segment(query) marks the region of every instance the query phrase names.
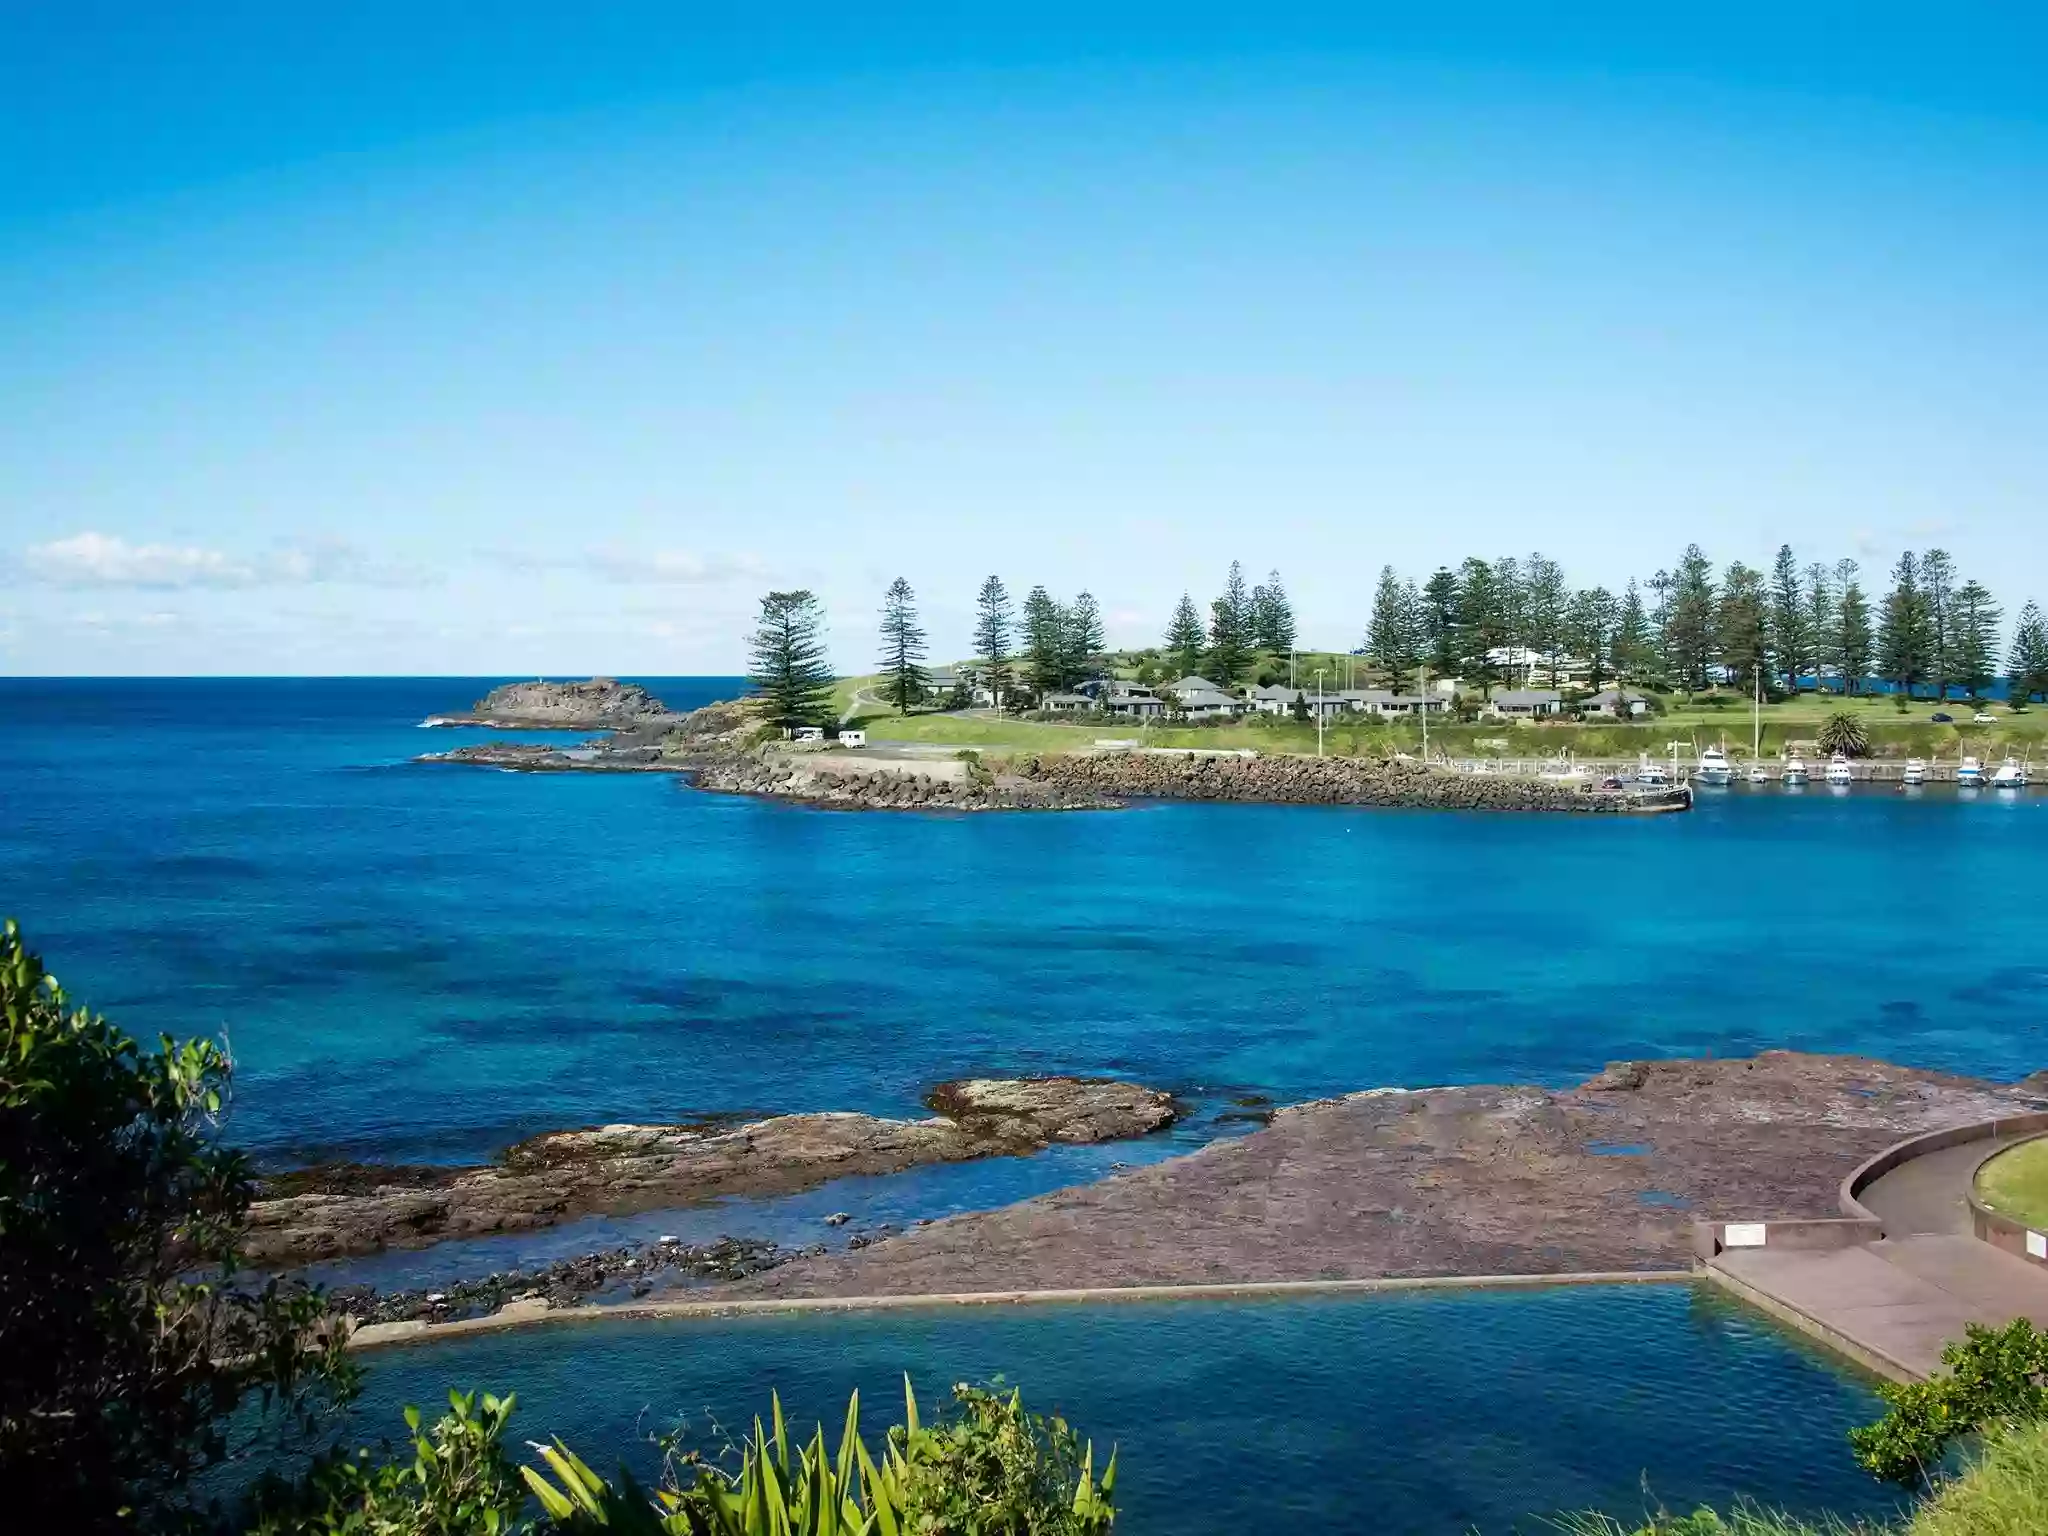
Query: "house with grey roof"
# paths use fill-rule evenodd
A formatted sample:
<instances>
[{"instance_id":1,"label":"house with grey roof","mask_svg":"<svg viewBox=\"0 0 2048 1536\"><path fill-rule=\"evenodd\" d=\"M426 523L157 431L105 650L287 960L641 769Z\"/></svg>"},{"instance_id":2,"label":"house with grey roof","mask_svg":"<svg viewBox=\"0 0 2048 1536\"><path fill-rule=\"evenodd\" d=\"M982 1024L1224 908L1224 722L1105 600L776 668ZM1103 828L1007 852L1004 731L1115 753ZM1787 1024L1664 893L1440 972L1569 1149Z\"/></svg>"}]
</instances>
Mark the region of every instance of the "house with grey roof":
<instances>
[{"instance_id":1,"label":"house with grey roof","mask_svg":"<svg viewBox=\"0 0 2048 1536\"><path fill-rule=\"evenodd\" d=\"M1218 718L1238 713L1241 707L1240 701L1205 678L1190 674L1166 686L1163 692L1171 697L1178 713L1193 718Z\"/></svg>"},{"instance_id":2,"label":"house with grey roof","mask_svg":"<svg viewBox=\"0 0 2048 1536\"><path fill-rule=\"evenodd\" d=\"M1648 713L1650 708L1646 695L1621 688L1609 688L1594 694L1582 702L1584 712L1612 719L1640 717Z\"/></svg>"},{"instance_id":3,"label":"house with grey roof","mask_svg":"<svg viewBox=\"0 0 2048 1536\"><path fill-rule=\"evenodd\" d=\"M1501 718L1535 718L1555 715L1562 710L1562 695L1556 690L1533 689L1504 690L1493 695L1488 707L1488 712Z\"/></svg>"}]
</instances>

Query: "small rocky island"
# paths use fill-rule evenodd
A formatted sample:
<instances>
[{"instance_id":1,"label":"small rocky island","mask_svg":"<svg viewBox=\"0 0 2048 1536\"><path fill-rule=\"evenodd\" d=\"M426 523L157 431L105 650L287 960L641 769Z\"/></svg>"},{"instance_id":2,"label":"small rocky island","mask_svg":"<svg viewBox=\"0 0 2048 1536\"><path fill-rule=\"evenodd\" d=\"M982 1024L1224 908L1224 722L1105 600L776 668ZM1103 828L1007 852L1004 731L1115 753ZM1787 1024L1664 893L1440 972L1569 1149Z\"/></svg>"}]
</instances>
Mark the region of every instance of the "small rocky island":
<instances>
[{"instance_id":1,"label":"small rocky island","mask_svg":"<svg viewBox=\"0 0 2048 1536\"><path fill-rule=\"evenodd\" d=\"M619 1213L701 1203L723 1196L791 1194L844 1176L896 1173L920 1165L1028 1153L1056 1143L1090 1143L1147 1134L1173 1124L1184 1108L1168 1093L1116 1080L1053 1077L1032 1079L969 1079L941 1084L926 1101L936 1114L914 1121L843 1112L801 1113L742 1123L622 1124L544 1134L509 1148L495 1164L479 1167L327 1165L268 1178L253 1209L246 1253L253 1264L278 1267L493 1233L529 1230L593 1212Z\"/></svg>"},{"instance_id":2,"label":"small rocky island","mask_svg":"<svg viewBox=\"0 0 2048 1536\"><path fill-rule=\"evenodd\" d=\"M621 683L605 677L576 682L550 682L542 680L502 685L475 703L468 713L430 716L423 724L439 727L467 726L506 729L626 729L663 723L674 718L662 701L640 685Z\"/></svg>"}]
</instances>

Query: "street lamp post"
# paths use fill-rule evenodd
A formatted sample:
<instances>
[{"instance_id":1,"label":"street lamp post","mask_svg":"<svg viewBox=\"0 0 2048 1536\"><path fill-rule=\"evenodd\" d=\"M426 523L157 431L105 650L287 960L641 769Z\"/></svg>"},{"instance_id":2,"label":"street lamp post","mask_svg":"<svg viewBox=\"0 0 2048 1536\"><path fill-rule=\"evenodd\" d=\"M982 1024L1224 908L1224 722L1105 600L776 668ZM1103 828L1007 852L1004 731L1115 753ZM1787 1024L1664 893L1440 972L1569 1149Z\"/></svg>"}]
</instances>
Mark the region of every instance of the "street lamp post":
<instances>
[{"instance_id":1,"label":"street lamp post","mask_svg":"<svg viewBox=\"0 0 2048 1536\"><path fill-rule=\"evenodd\" d=\"M1317 668L1315 673L1317 692L1316 717L1317 739L1317 754L1320 759L1324 754L1324 718L1322 684L1324 668Z\"/></svg>"}]
</instances>

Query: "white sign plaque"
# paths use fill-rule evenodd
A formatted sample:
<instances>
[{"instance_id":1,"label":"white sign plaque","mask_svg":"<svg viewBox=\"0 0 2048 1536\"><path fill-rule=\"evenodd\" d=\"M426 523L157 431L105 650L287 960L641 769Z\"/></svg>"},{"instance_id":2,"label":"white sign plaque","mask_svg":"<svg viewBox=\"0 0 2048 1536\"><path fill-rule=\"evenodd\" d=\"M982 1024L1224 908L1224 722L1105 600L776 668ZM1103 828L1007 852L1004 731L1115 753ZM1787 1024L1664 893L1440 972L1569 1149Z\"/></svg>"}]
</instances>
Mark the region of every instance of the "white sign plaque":
<instances>
[{"instance_id":1,"label":"white sign plaque","mask_svg":"<svg viewBox=\"0 0 2048 1536\"><path fill-rule=\"evenodd\" d=\"M2031 1257L2048 1259L2048 1236L2032 1230L2025 1233L2026 1253Z\"/></svg>"},{"instance_id":2,"label":"white sign plaque","mask_svg":"<svg viewBox=\"0 0 2048 1536\"><path fill-rule=\"evenodd\" d=\"M1723 1245L1728 1248L1761 1247L1766 1245L1766 1224L1761 1222L1729 1223L1724 1226Z\"/></svg>"}]
</instances>

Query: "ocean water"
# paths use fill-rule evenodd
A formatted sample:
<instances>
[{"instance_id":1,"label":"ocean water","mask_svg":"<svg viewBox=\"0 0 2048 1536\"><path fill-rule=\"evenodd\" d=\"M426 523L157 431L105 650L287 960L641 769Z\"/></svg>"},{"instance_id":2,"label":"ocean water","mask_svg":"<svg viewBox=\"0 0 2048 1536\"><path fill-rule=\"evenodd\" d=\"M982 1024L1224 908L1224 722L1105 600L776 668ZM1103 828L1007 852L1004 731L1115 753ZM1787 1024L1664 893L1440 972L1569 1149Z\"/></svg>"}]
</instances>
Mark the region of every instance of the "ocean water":
<instances>
[{"instance_id":1,"label":"ocean water","mask_svg":"<svg viewBox=\"0 0 2048 1536\"><path fill-rule=\"evenodd\" d=\"M2048 796L1727 791L1689 815L1638 820L1164 804L1115 813L967 816L851 814L702 794L666 776L525 775L409 762L478 733L416 729L423 715L468 704L491 679L1 681L0 690L0 899L72 990L141 1035L226 1032L239 1063L232 1133L272 1163L315 1157L470 1160L543 1128L737 1111L912 1110L933 1081L973 1073L1110 1072L1217 1103L1251 1094L1283 1101L1371 1086L1483 1081L1568 1083L1612 1058L1807 1047L2006 1078L2047 1066L2048 949L2039 920L2040 873L2048 859ZM679 708L732 692L732 679L647 680Z\"/></svg>"},{"instance_id":2,"label":"ocean water","mask_svg":"<svg viewBox=\"0 0 2048 1536\"><path fill-rule=\"evenodd\" d=\"M906 1369L927 1406L960 1380L1017 1384L1032 1407L1063 1413L1104 1454L1118 1446L1119 1531L1135 1536L1236 1536L1255 1531L1340 1531L1432 1536L1550 1530L1543 1517L1593 1507L1624 1517L1748 1496L1804 1514L1889 1515L1894 1497L1852 1464L1844 1431L1881 1411L1869 1388L1748 1312L1702 1289L1681 1285L1463 1294L1427 1293L1240 1303L1155 1303L599 1324L507 1334L373 1353L358 1433L399 1435L404 1403L434 1409L450 1386L516 1390L515 1442L560 1435L602 1472L625 1459L645 1478L658 1464L646 1437L686 1419L692 1442L718 1447L714 1424L740 1434L777 1389L795 1431L823 1419L835 1445L848 1393L858 1387L871 1446L900 1414Z\"/></svg>"}]
</instances>

